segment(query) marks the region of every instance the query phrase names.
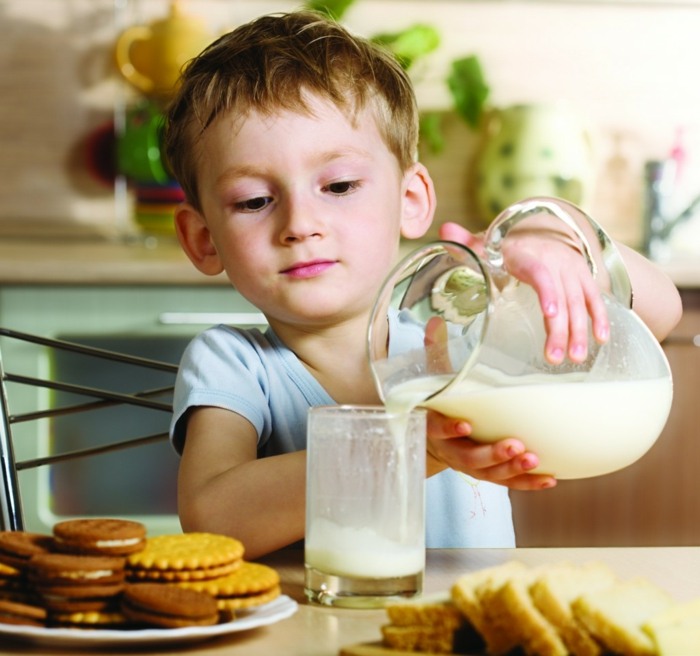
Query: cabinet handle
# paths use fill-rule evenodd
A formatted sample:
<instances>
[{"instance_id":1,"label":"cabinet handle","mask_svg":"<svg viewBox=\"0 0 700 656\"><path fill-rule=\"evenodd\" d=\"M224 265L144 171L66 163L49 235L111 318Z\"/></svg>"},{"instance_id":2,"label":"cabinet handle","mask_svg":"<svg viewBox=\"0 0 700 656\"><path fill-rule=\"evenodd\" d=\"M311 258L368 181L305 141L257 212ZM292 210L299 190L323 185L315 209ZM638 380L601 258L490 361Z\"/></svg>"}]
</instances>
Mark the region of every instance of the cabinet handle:
<instances>
[{"instance_id":1,"label":"cabinet handle","mask_svg":"<svg viewBox=\"0 0 700 656\"><path fill-rule=\"evenodd\" d=\"M228 324L242 326L256 326L267 325L267 321L265 317L262 313L249 312L162 312L158 318L158 323L165 325L207 325Z\"/></svg>"}]
</instances>

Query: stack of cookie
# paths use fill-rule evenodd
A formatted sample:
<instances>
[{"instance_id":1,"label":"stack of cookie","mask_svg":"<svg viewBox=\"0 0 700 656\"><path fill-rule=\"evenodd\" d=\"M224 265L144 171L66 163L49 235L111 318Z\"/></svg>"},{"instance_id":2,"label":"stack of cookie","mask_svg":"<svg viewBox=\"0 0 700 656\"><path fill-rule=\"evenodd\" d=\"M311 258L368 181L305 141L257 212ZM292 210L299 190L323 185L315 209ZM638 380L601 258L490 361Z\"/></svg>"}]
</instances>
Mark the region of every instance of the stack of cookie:
<instances>
[{"instance_id":1,"label":"stack of cookie","mask_svg":"<svg viewBox=\"0 0 700 656\"><path fill-rule=\"evenodd\" d=\"M116 557L71 555L59 553L49 553L33 556L30 560L26 573L30 587L35 593L39 604L48 611L52 624L72 626L85 623L105 625L119 624L123 622L119 608L119 596L125 585L124 559Z\"/></svg>"},{"instance_id":2,"label":"stack of cookie","mask_svg":"<svg viewBox=\"0 0 700 656\"><path fill-rule=\"evenodd\" d=\"M203 533L169 535L147 538L145 526L138 522L114 519L78 519L57 523L50 536L20 531L0 531L0 622L83 628L121 628L203 626L231 620L236 610L261 605L280 595L279 576L273 568L243 561L244 547L239 541L225 536Z\"/></svg>"},{"instance_id":3,"label":"stack of cookie","mask_svg":"<svg viewBox=\"0 0 700 656\"><path fill-rule=\"evenodd\" d=\"M126 557L144 548L146 541L146 529L140 522L114 519L81 519L61 522L55 525L51 536L21 531L0 531L0 564L14 568L14 584L5 586L0 591L0 612L4 612L3 621L16 623L41 623L57 626L104 628L124 625L126 620L121 610L121 595L126 585Z\"/></svg>"},{"instance_id":4,"label":"stack of cookie","mask_svg":"<svg viewBox=\"0 0 700 656\"><path fill-rule=\"evenodd\" d=\"M16 531L2 531L0 535L0 600L8 599L18 602L32 603L35 597L35 592L27 587L25 574L30 558L35 555L49 553L53 547L53 539L49 536L32 533Z\"/></svg>"},{"instance_id":5,"label":"stack of cookie","mask_svg":"<svg viewBox=\"0 0 700 656\"><path fill-rule=\"evenodd\" d=\"M226 615L233 615L236 611L266 604L280 595L280 580L277 571L263 564L247 562L243 560L244 547L239 541L225 536L206 533L187 533L179 535L166 535L150 538L143 550L130 556L127 563L127 577L132 581L170 583L187 590L207 593L216 599L219 611Z\"/></svg>"}]
</instances>

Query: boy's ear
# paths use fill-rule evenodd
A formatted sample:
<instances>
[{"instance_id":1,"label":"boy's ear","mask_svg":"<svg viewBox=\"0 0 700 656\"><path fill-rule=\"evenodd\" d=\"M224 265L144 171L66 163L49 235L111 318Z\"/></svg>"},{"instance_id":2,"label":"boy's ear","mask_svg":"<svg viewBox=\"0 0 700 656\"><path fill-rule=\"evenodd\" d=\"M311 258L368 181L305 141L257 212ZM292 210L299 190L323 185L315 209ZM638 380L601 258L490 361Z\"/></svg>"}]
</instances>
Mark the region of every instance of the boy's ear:
<instances>
[{"instance_id":1,"label":"boy's ear","mask_svg":"<svg viewBox=\"0 0 700 656\"><path fill-rule=\"evenodd\" d=\"M176 234L183 250L198 270L207 275L217 275L223 271L223 266L212 240L210 232L202 215L190 204L184 203L176 209L174 217Z\"/></svg>"},{"instance_id":2,"label":"boy's ear","mask_svg":"<svg viewBox=\"0 0 700 656\"><path fill-rule=\"evenodd\" d=\"M433 221L436 205L435 191L433 182L425 166L417 162L406 174L402 213L401 234L404 238L411 239L420 238L426 233Z\"/></svg>"}]
</instances>

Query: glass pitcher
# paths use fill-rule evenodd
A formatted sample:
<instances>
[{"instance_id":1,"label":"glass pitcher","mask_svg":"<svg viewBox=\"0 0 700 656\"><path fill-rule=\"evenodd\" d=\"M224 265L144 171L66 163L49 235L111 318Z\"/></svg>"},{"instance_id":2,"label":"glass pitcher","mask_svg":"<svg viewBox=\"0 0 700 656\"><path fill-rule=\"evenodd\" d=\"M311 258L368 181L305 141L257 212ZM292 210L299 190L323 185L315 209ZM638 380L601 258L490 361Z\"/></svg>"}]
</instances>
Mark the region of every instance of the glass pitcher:
<instances>
[{"instance_id":1,"label":"glass pitcher","mask_svg":"<svg viewBox=\"0 0 700 656\"><path fill-rule=\"evenodd\" d=\"M422 406L470 422L474 440L487 442L515 436L540 458L539 472L565 479L593 477L618 470L635 462L655 443L667 420L672 400L672 378L669 364L657 340L631 309L632 291L628 275L618 250L602 228L573 204L533 199L507 207L486 231L483 259L466 247L452 242L436 241L414 251L394 268L376 300L368 330L369 357L376 385L385 404L393 410ZM589 327L588 354L584 362L549 363L545 357L545 326L535 289L509 276L504 266L502 246L513 226L545 216L555 217L569 236L573 236L602 291L610 323L610 339L602 345L596 342Z\"/></svg>"}]
</instances>

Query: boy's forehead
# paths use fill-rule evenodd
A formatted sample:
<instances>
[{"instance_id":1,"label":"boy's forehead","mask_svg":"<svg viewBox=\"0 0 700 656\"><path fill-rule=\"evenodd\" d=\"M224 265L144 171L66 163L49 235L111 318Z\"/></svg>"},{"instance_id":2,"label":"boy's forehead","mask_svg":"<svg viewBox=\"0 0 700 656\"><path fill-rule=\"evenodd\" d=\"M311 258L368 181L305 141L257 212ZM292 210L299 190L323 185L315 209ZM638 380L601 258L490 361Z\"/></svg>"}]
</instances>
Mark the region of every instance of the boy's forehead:
<instances>
[{"instance_id":1,"label":"boy's forehead","mask_svg":"<svg viewBox=\"0 0 700 656\"><path fill-rule=\"evenodd\" d=\"M232 107L222 110L209 127L215 126L224 127L234 137L245 127L254 124L264 129L273 125L280 120L308 119L320 127L324 124L346 124L350 129L359 131L368 128L374 131L378 129L378 120L371 104L361 108L351 103L339 105L321 96L309 93L305 93L303 104L296 104L290 107L280 103L274 106L238 108Z\"/></svg>"},{"instance_id":2,"label":"boy's forehead","mask_svg":"<svg viewBox=\"0 0 700 656\"><path fill-rule=\"evenodd\" d=\"M269 172L278 164L287 166L294 161L297 168L308 164L335 161L348 157L364 159L368 162L392 162L401 170L399 159L388 143L372 102L355 112L342 107L319 95L308 94L304 105L293 109L282 107L240 110L233 106L223 110L200 136L196 145L196 174L201 192L213 182L241 175L256 175L263 171Z\"/></svg>"},{"instance_id":3,"label":"boy's forehead","mask_svg":"<svg viewBox=\"0 0 700 656\"><path fill-rule=\"evenodd\" d=\"M394 161L398 168L398 161L382 136L374 114L368 107L360 110L359 114L348 117L346 112L327 101L318 100L302 111L278 108L275 112L252 110L244 116L234 110L223 111L201 136L198 146L198 176L202 189L212 183L218 186L224 180L246 175L270 174L277 166L288 167L301 171L306 165L317 165L350 157L356 161L363 160L376 163Z\"/></svg>"}]
</instances>

